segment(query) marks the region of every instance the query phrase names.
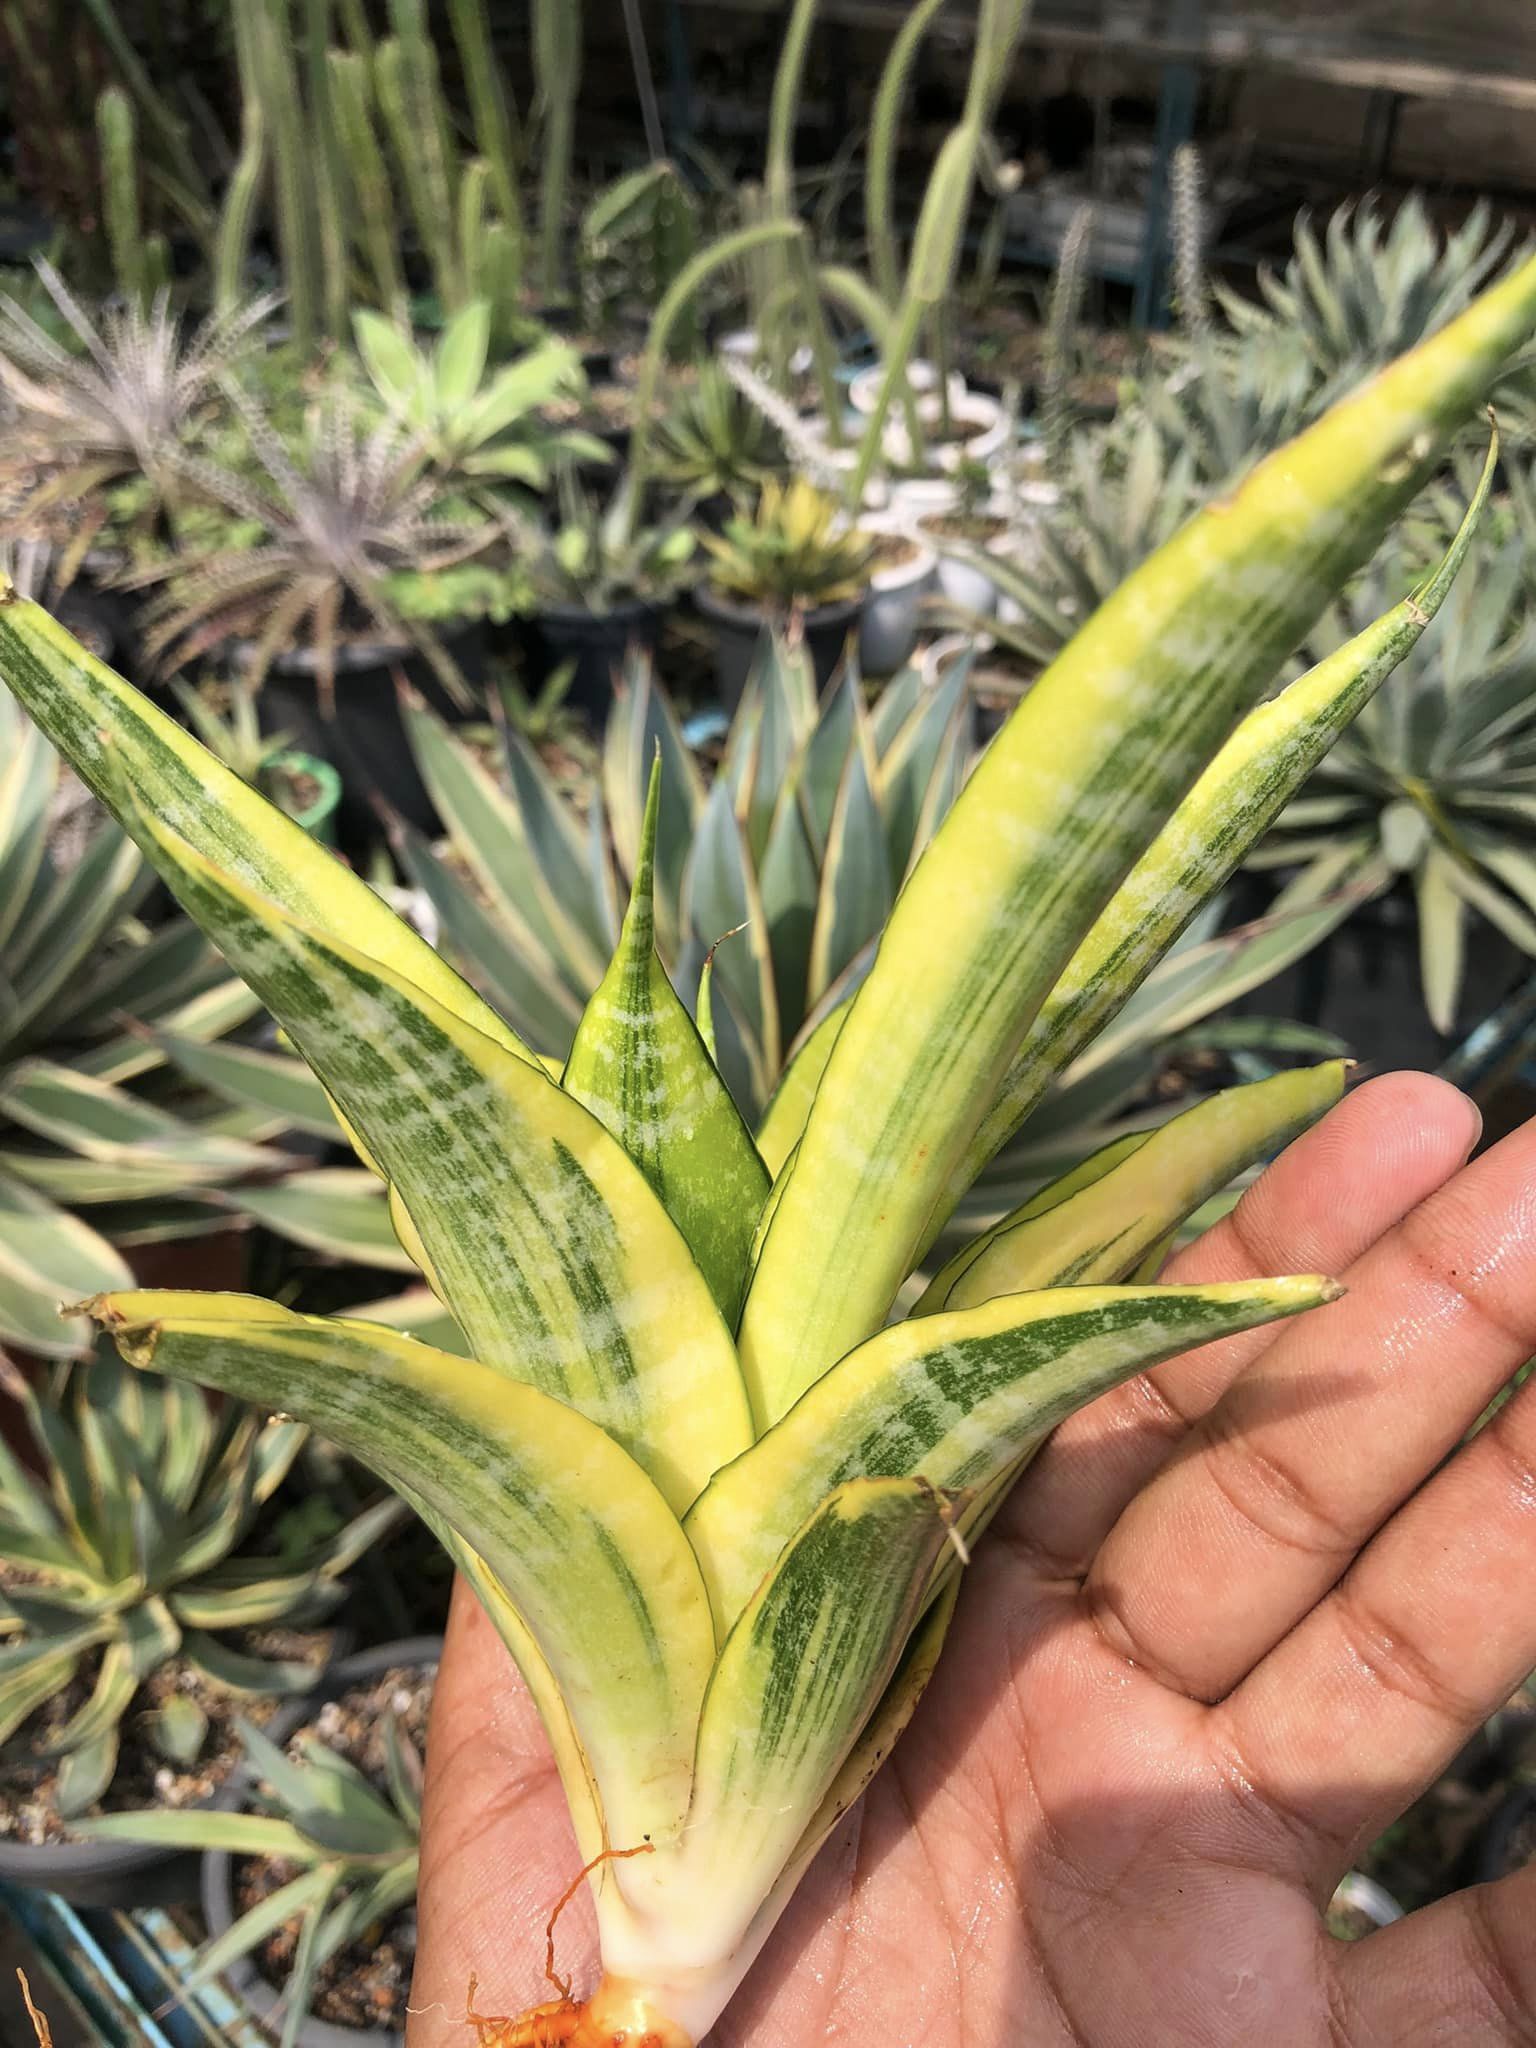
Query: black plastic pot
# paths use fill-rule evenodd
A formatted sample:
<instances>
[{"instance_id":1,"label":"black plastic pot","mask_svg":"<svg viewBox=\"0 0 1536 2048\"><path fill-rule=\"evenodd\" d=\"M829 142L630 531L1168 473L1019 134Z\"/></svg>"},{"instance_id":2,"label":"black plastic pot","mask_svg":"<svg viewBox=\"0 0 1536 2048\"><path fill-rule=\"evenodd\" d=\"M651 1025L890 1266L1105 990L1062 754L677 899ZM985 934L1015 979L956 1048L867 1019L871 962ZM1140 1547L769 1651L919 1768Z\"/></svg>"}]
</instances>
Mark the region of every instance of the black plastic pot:
<instances>
[{"instance_id":1,"label":"black plastic pot","mask_svg":"<svg viewBox=\"0 0 1536 2048\"><path fill-rule=\"evenodd\" d=\"M759 648L771 622L762 608L728 599L705 583L694 592L697 608L714 630L716 687L722 703L731 711L739 703ZM802 629L811 657L818 687L824 687L846 652L850 636L856 633L865 602L862 594L856 598L809 609L801 614Z\"/></svg>"},{"instance_id":2,"label":"black plastic pot","mask_svg":"<svg viewBox=\"0 0 1536 2048\"><path fill-rule=\"evenodd\" d=\"M278 1717L266 1732L279 1743L312 1717L323 1703L395 1666L435 1667L440 1662L442 1638L422 1637L379 1646L343 1659L332 1667L321 1687L288 1713ZM219 1938L235 1921L234 1860L226 1850L204 1852L201 1869L201 1902L210 1937ZM302 2048L402 2048L404 2035L391 2030L345 2028L308 2016L297 2036ZM275 2012L283 1995L264 1979L249 1956L234 1962L223 1974L223 1980L257 2020L265 2021ZM250 1780L236 1777L219 1802L228 1809L240 1804Z\"/></svg>"},{"instance_id":3,"label":"black plastic pot","mask_svg":"<svg viewBox=\"0 0 1536 2048\"><path fill-rule=\"evenodd\" d=\"M576 664L566 702L601 719L612 702L614 678L631 646L654 656L663 616L657 606L636 597L598 614L576 605L548 605L523 621L521 639L529 689L535 692L556 669L568 662Z\"/></svg>"},{"instance_id":4,"label":"black plastic pot","mask_svg":"<svg viewBox=\"0 0 1536 2048\"><path fill-rule=\"evenodd\" d=\"M435 833L441 825L415 761L402 718L398 685L403 678L447 722L462 723L479 712L486 665L484 628L477 622L439 637L460 670L475 702L467 709L454 701L424 654L404 643L354 642L337 650L333 711L328 716L321 703L313 653L301 648L279 656L270 667L260 693L261 724L266 731L287 732L296 748L331 763L342 776L343 792L337 814L342 845L376 834L375 794L421 832Z\"/></svg>"}]
</instances>

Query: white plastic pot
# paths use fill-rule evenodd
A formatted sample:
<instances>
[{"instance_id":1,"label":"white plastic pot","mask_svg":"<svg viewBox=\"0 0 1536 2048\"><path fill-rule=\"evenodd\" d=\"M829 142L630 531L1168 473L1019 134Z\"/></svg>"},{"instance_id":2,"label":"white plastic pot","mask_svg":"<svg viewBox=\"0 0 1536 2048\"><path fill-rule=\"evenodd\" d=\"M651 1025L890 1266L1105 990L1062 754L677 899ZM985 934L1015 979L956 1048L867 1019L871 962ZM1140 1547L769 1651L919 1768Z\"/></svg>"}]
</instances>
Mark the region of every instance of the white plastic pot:
<instances>
[{"instance_id":1,"label":"white plastic pot","mask_svg":"<svg viewBox=\"0 0 1536 2048\"><path fill-rule=\"evenodd\" d=\"M921 606L933 587L938 564L936 554L907 525L889 518L861 520L864 531L897 535L915 542L920 552L909 561L873 570L860 626L859 657L862 673L883 677L898 672L912 657L922 623Z\"/></svg>"},{"instance_id":2,"label":"white plastic pot","mask_svg":"<svg viewBox=\"0 0 1536 2048\"><path fill-rule=\"evenodd\" d=\"M930 441L924 451L927 461L941 472L956 472L963 462L987 462L1002 452L1009 444L1015 422L1001 402L979 392L966 390L958 403L951 399L952 411L958 411L963 422L973 423L975 429L962 439L943 444ZM898 417L887 422L883 444L887 460L899 467L911 466L913 456L904 422Z\"/></svg>"},{"instance_id":3,"label":"white plastic pot","mask_svg":"<svg viewBox=\"0 0 1536 2048\"><path fill-rule=\"evenodd\" d=\"M968 560L961 560L945 552L941 544L924 530L920 518L917 524L917 538L934 547L937 556L936 577L939 592L951 603L983 617L991 617L998 609L999 595L996 583L981 567ZM1008 548L1010 537L1005 530L989 542L976 544L983 553L1001 554Z\"/></svg>"},{"instance_id":4,"label":"white plastic pot","mask_svg":"<svg viewBox=\"0 0 1536 2048\"><path fill-rule=\"evenodd\" d=\"M920 357L908 363L906 373L908 385L917 399L920 419L926 421L939 417L940 409L938 396L939 378L936 366ZM884 363L877 363L854 376L849 387L849 400L854 409L867 418L875 411L885 374ZM967 397L965 381L960 372L951 372L948 382L950 407L958 407Z\"/></svg>"}]
</instances>

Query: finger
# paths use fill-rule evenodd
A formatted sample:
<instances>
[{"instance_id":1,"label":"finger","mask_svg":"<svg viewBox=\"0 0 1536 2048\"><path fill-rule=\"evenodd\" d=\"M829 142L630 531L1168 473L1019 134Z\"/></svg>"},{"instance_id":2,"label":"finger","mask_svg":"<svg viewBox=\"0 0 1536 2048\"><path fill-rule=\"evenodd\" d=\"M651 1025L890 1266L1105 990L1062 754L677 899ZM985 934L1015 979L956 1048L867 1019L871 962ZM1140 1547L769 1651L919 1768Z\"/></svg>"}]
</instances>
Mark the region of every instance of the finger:
<instances>
[{"instance_id":1,"label":"finger","mask_svg":"<svg viewBox=\"0 0 1536 2048\"><path fill-rule=\"evenodd\" d=\"M1333 1958L1340 2040L1354 2048L1444 2048L1528 2048L1536 2037L1536 1866L1531 1866L1497 1883L1444 1899L1359 1942L1342 1945Z\"/></svg>"},{"instance_id":2,"label":"finger","mask_svg":"<svg viewBox=\"0 0 1536 2048\"><path fill-rule=\"evenodd\" d=\"M1230 1281L1294 1271L1340 1272L1457 1170L1475 1144L1481 1120L1466 1097L1428 1074L1398 1073L1374 1079L1349 1095L1316 1127L1292 1144L1241 1199L1232 1213L1171 1262L1163 1278L1188 1284ZM1263 1328L1186 1354L1098 1399L1058 1429L1005 1512L1000 1526L1065 1575L1081 1575L1127 1504L1167 1460L1192 1425L1211 1410L1229 1385L1269 1345L1272 1333Z\"/></svg>"},{"instance_id":3,"label":"finger","mask_svg":"<svg viewBox=\"0 0 1536 2048\"><path fill-rule=\"evenodd\" d=\"M1337 1588L1261 1664L1207 1722L1214 1741L1231 1756L1236 1773L1297 1828L1312 1857L1307 1874L1321 1895L1331 1888L1361 1842L1375 1838L1434 1779L1536 1664L1536 1385L1531 1383L1378 1534Z\"/></svg>"},{"instance_id":4,"label":"finger","mask_svg":"<svg viewBox=\"0 0 1536 2048\"><path fill-rule=\"evenodd\" d=\"M543 1980L546 1922L580 1862L555 1767L530 1697L501 1640L462 1580L455 1589L429 1727L418 1902L418 1945L407 2035L409 2048L424 2048L456 2036L464 2017L469 1978L478 1977L477 2008L488 2013L517 2013L535 1999L554 1996ZM582 1977L596 1951L589 1904L584 1887L559 1921L559 1968Z\"/></svg>"},{"instance_id":5,"label":"finger","mask_svg":"<svg viewBox=\"0 0 1536 2048\"><path fill-rule=\"evenodd\" d=\"M1107 1640L1180 1691L1205 1701L1222 1698L1327 1591L1369 1537L1455 1443L1530 1352L1536 1332L1536 1123L1509 1137L1427 1200L1347 1271L1345 1298L1292 1324L1243 1375L1186 1441L1178 1456L1129 1507L1103 1544L1085 1583L1085 1601ZM1318 1186L1318 1204L1334 1200L1332 1189Z\"/></svg>"}]
</instances>

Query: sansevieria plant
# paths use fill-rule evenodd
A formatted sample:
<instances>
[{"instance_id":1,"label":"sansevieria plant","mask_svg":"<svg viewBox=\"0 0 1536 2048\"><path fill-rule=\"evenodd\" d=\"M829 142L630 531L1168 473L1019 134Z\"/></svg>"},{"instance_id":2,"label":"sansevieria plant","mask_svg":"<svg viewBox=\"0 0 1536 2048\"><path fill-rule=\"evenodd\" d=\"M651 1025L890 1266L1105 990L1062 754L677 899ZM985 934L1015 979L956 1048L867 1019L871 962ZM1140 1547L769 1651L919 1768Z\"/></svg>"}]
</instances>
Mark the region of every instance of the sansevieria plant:
<instances>
[{"instance_id":1,"label":"sansevieria plant","mask_svg":"<svg viewBox=\"0 0 1536 2048\"><path fill-rule=\"evenodd\" d=\"M282 1022L390 1189L398 1227L461 1328L471 1357L456 1357L367 1321L311 1318L251 1297L110 1292L90 1304L131 1363L255 1399L320 1427L418 1502L480 1593L539 1702L591 1874L605 1975L586 2001L565 1998L482 2031L502 2048L688 2048L711 2029L827 1831L890 1750L942 1648L966 1543L1054 1424L1118 1380L1175 1352L1330 1300L1329 1280L1294 1276L1196 1288L1153 1285L1157 1246L1204 1191L1311 1120L1339 1091L1337 1066L1262 1082L1085 1168L943 1266L906 1320L887 1322L893 1300L968 1181L1074 1051L1116 1009L1434 615L1467 541L1387 616L1271 702L1241 719L1327 599L1370 553L1536 314L1533 264L1280 453L1140 568L1040 679L980 763L903 887L778 1174L771 1178L652 948L652 862L641 857L615 958L584 1013L558 1082L465 982L371 894L30 604L0 605L0 672Z\"/></svg>"}]
</instances>

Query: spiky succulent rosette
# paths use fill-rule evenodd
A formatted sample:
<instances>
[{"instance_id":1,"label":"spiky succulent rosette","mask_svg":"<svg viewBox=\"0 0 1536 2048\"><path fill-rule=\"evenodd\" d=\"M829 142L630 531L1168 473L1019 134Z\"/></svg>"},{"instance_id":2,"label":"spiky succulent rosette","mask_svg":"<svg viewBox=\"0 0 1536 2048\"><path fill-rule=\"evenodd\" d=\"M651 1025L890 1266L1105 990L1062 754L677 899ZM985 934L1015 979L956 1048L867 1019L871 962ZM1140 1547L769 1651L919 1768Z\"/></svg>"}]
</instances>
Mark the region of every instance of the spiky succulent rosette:
<instances>
[{"instance_id":1,"label":"spiky succulent rosette","mask_svg":"<svg viewBox=\"0 0 1536 2048\"><path fill-rule=\"evenodd\" d=\"M817 1848L904 1726L943 1647L964 1546L1055 1423L1120 1380L1174 1353L1329 1300L1330 1281L1292 1277L1195 1288L1152 1284L1162 1244L1207 1194L1321 1114L1343 1085L1338 1065L1278 1075L1099 1155L948 1261L903 1321L889 1312L965 1185L1089 1035L1101 1030L1431 620L1466 549L1474 508L1445 561L1401 604L1273 701L1244 716L1327 599L1366 559L1534 316L1535 265L1315 426L1149 560L1043 676L983 759L900 893L869 976L806 1050L773 1178L652 947L653 794L628 914L558 1081L481 998L367 889L29 604L0 605L0 673L282 1023L388 1188L398 1230L463 1334L467 1359L362 1320L317 1319L241 1296L122 1292L92 1304L132 1363L267 1403L310 1422L379 1470L438 1527L519 1662L543 1716L593 1885L605 1977L592 1996L496 2026L498 2041L687 2044L714 2024Z\"/></svg>"}]
</instances>

